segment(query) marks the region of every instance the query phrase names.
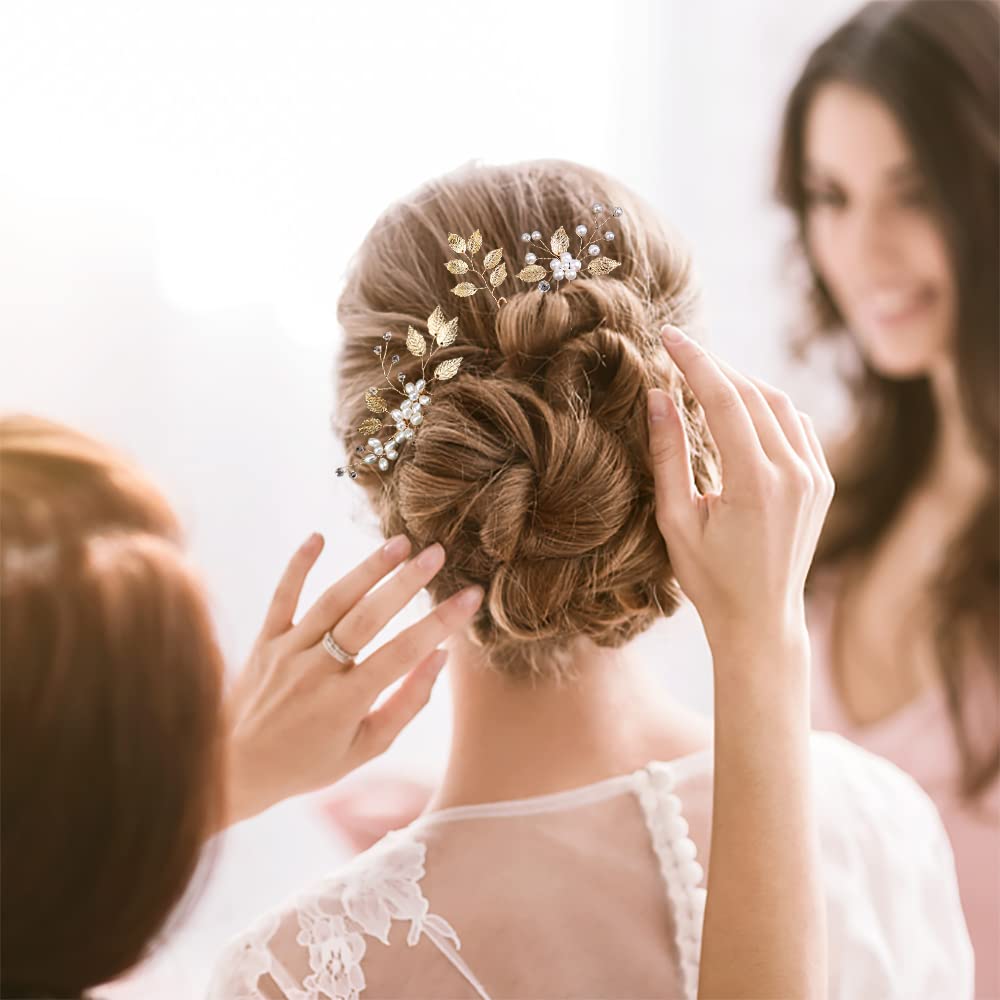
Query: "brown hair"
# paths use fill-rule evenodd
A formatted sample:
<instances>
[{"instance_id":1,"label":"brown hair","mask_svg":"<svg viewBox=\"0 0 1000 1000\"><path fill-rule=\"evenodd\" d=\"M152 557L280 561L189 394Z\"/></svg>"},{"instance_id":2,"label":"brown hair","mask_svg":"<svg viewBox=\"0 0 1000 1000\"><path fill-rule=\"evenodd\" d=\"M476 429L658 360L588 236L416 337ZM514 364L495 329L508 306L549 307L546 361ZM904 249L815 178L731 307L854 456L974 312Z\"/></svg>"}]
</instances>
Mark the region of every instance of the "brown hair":
<instances>
[{"instance_id":1,"label":"brown hair","mask_svg":"<svg viewBox=\"0 0 1000 1000\"><path fill-rule=\"evenodd\" d=\"M663 321L690 325L695 297L686 256L657 223L651 209L605 175L572 163L542 160L509 166L471 166L445 176L388 209L376 222L353 262L337 312L346 337L337 362L338 427L349 450L357 444L365 390L380 373L372 351L384 332L423 326L436 306L459 319L459 339L435 358L464 357L459 376L434 388L429 419L383 479L362 473L357 481L366 486L387 534L406 531L418 546L439 540L449 553L448 562L429 587L436 600L472 582L487 592L472 631L490 666L519 677L563 676L569 672L573 639L583 635L599 646L618 647L678 606L679 594L655 520L646 426L646 390L655 384L683 392L656 334ZM502 290L509 300L499 310L484 290L469 300L452 295L455 279L446 271L448 233L482 231L486 250L502 246L511 275L520 269L521 231L568 229L589 218L594 200L624 208L614 248L622 264L610 277L586 278L544 294L512 277ZM697 478L702 487L714 480L714 458L698 408L684 396ZM403 369L417 377L412 361L403 351Z\"/></svg>"},{"instance_id":2,"label":"brown hair","mask_svg":"<svg viewBox=\"0 0 1000 1000\"><path fill-rule=\"evenodd\" d=\"M25 415L0 419L0 564L2 568L2 928L2 995L76 996L135 965L185 892L208 834L218 826L222 804L220 727L222 662L201 590L179 547L179 528L166 502L128 463L99 443L62 426Z\"/></svg>"},{"instance_id":3,"label":"brown hair","mask_svg":"<svg viewBox=\"0 0 1000 1000\"><path fill-rule=\"evenodd\" d=\"M797 248L808 261L807 200L803 179L804 126L814 96L830 80L856 85L883 101L905 133L929 191L950 255L959 304L955 339L959 393L976 448L992 473L986 496L946 552L933 587L938 613L935 638L940 673L947 693L963 764L963 787L970 796L990 785L1000 769L1000 742L978 747L964 720L969 661L962 639L974 634L994 684L1000 674L998 619L1000 567L1000 510L997 491L1000 438L998 404L998 272L1000 268L1000 136L1000 9L991 0L921 0L868 3L813 51L786 103L777 176L777 194L798 220ZM905 499L924 475L934 442L937 418L928 379L892 380L863 363L850 382L858 415L853 431L832 458L838 487L814 566L821 567L870 550L889 527ZM811 295L818 330L796 345L804 348L817 336L842 336L845 323L815 266L810 265Z\"/></svg>"}]
</instances>

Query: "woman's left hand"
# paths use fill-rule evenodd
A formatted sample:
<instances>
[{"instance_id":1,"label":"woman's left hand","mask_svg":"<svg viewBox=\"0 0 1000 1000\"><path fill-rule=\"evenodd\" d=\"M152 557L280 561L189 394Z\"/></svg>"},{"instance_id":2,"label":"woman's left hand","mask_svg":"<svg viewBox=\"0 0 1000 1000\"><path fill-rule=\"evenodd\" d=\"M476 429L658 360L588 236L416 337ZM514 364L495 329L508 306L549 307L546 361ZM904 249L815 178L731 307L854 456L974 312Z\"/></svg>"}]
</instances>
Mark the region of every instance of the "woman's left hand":
<instances>
[{"instance_id":1,"label":"woman's left hand","mask_svg":"<svg viewBox=\"0 0 1000 1000\"><path fill-rule=\"evenodd\" d=\"M315 534L295 553L278 586L264 624L246 666L228 697L227 825L252 816L286 798L326 787L387 749L398 734L425 705L447 655L438 645L469 622L482 602L482 588L470 587L456 593L361 661L345 667L324 648L323 637L329 630L340 647L353 652L367 646L383 627L425 587L443 565L446 556L440 545L430 545L378 588L373 589L407 557L411 546L405 536L396 536L330 587L296 625L292 623L305 579L322 550L323 538ZM372 710L373 703L388 686L405 677L403 684L379 708Z\"/></svg>"}]
</instances>

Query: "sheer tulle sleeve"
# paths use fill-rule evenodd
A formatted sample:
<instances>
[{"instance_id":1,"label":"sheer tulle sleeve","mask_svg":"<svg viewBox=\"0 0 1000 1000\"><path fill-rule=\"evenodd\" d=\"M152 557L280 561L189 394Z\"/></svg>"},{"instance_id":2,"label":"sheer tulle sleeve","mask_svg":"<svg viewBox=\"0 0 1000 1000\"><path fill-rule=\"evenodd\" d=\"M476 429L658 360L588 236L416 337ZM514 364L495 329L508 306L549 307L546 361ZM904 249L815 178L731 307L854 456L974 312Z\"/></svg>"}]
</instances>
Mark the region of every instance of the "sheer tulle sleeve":
<instances>
[{"instance_id":1,"label":"sheer tulle sleeve","mask_svg":"<svg viewBox=\"0 0 1000 1000\"><path fill-rule=\"evenodd\" d=\"M829 733L814 740L815 782L827 899L831 999L866 997L895 998L971 998L973 994L973 954L959 896L952 849L934 804L910 777L890 763Z\"/></svg>"}]
</instances>

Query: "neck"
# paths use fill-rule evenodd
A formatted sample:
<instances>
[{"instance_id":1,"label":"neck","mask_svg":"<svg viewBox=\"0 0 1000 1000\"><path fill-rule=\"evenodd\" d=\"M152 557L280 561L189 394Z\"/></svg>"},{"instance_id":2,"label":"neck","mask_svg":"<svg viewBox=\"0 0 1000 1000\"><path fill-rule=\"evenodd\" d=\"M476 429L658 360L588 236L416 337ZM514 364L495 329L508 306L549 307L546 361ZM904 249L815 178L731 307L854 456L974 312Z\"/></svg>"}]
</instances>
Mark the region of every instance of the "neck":
<instances>
[{"instance_id":1,"label":"neck","mask_svg":"<svg viewBox=\"0 0 1000 1000\"><path fill-rule=\"evenodd\" d=\"M988 482L989 472L974 445L962 407L957 371L953 361L949 359L931 372L930 382L938 419L938 432L925 486L931 495L939 495L950 504L954 505L956 497L976 499L981 495Z\"/></svg>"},{"instance_id":2,"label":"neck","mask_svg":"<svg viewBox=\"0 0 1000 1000\"><path fill-rule=\"evenodd\" d=\"M542 795L577 787L640 768L652 759L668 759L701 749L710 744L711 723L672 700L638 660L626 650L607 650L580 642L577 647L575 679L566 681L516 681L486 667L481 650L463 636L451 642L449 669L453 699L453 735L449 761L442 785L429 806L433 809Z\"/></svg>"}]
</instances>

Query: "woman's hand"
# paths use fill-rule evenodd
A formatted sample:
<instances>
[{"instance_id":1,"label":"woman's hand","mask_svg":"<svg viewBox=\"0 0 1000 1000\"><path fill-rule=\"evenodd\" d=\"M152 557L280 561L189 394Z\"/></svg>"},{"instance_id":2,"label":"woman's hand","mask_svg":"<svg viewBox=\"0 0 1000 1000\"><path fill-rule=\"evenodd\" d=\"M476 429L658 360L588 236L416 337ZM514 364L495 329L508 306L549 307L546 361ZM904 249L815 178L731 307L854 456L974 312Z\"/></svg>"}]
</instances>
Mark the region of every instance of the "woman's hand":
<instances>
[{"instance_id":1,"label":"woman's hand","mask_svg":"<svg viewBox=\"0 0 1000 1000\"><path fill-rule=\"evenodd\" d=\"M664 330L665 345L703 409L722 461L722 490L703 497L695 489L685 433L675 406L661 390L649 392L650 435L657 489L657 517L679 583L700 613L712 651L715 672L713 813L707 897L698 980L700 997L826 997L827 943L816 824L812 804L809 740L809 649L803 610L803 585L834 486L810 420L796 411L785 395L716 361L678 330Z\"/></svg>"},{"instance_id":2,"label":"woman's hand","mask_svg":"<svg viewBox=\"0 0 1000 1000\"><path fill-rule=\"evenodd\" d=\"M665 392L654 388L649 395L650 443L656 481L657 523L665 539L676 579L699 612L711 645L745 629L761 634L788 635L788 629L804 628L803 592L805 580L833 493L833 481L810 418L797 411L786 395L713 359L705 350L674 327L664 327L664 344L701 406L722 460L722 490L702 497L695 488L686 436L675 404Z\"/></svg>"},{"instance_id":3,"label":"woman's hand","mask_svg":"<svg viewBox=\"0 0 1000 1000\"><path fill-rule=\"evenodd\" d=\"M323 537L314 534L293 556L275 593L263 627L244 670L228 698L229 747L227 824L247 818L286 798L325 787L387 749L398 734L424 706L447 655L438 645L469 622L483 599L479 586L463 589L358 663L345 666L323 647L323 637L329 630L340 649L354 653L365 647L398 612L433 578L446 560L441 545L431 545L382 583L408 556L411 545L404 535L395 537L328 589L296 625L293 621L304 581L323 548ZM371 706L388 686L405 677L401 686L376 710Z\"/></svg>"}]
</instances>

